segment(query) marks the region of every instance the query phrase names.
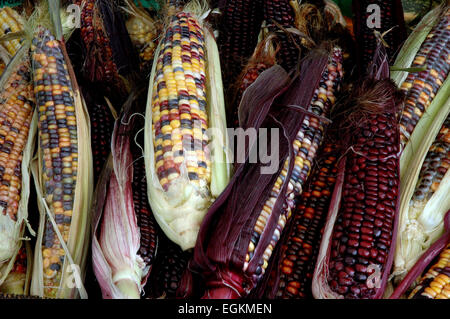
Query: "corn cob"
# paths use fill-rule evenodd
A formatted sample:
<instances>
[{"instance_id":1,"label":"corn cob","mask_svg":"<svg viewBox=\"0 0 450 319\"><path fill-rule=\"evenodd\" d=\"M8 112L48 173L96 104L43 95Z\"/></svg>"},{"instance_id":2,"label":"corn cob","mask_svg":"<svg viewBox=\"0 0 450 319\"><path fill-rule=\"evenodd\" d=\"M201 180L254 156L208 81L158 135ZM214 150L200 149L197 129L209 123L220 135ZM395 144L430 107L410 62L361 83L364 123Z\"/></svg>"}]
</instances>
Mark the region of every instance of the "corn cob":
<instances>
[{"instance_id":1,"label":"corn cob","mask_svg":"<svg viewBox=\"0 0 450 319\"><path fill-rule=\"evenodd\" d=\"M3 120L0 135L0 142L1 146L0 155L0 165L3 167L0 170L0 177L2 184L0 187L0 206L4 215L8 215L13 221L17 220L17 214L21 190L21 172L22 152L25 146L28 136L34 105L34 101L28 63L23 63L17 69L10 78L6 87L3 91L0 96L3 106L0 112L0 118Z\"/></svg>"},{"instance_id":2,"label":"corn cob","mask_svg":"<svg viewBox=\"0 0 450 319\"><path fill-rule=\"evenodd\" d=\"M20 249L16 257L13 268L11 270L6 279L0 287L0 292L5 293L22 295L26 294L27 267L30 267L27 264L27 250L24 244Z\"/></svg>"},{"instance_id":3,"label":"corn cob","mask_svg":"<svg viewBox=\"0 0 450 319\"><path fill-rule=\"evenodd\" d=\"M421 202L425 199L429 199L432 195L439 187L439 185L450 166L450 115L444 123L437 137L429 150L421 169L420 175L413 198L413 201L417 201ZM413 203L416 207L420 205Z\"/></svg>"},{"instance_id":4,"label":"corn cob","mask_svg":"<svg viewBox=\"0 0 450 319\"><path fill-rule=\"evenodd\" d=\"M105 102L97 103L93 101L87 105L90 117L91 129L91 139L93 156L94 170L94 184L98 181L102 169L106 162L111 150L110 144L111 142L111 137L114 125L114 117L111 113L111 111Z\"/></svg>"},{"instance_id":5,"label":"corn cob","mask_svg":"<svg viewBox=\"0 0 450 319\"><path fill-rule=\"evenodd\" d=\"M239 104L242 98L244 92L257 78L262 72L272 66L276 63L275 55L277 50L272 43L274 36L272 35L260 42L256 48L254 53L250 59L247 65L243 71L238 82L238 86L236 96L233 102L233 109L232 118L227 120L229 123L233 123L234 127L239 127L238 110L239 112Z\"/></svg>"},{"instance_id":6,"label":"corn cob","mask_svg":"<svg viewBox=\"0 0 450 319\"><path fill-rule=\"evenodd\" d=\"M363 0L353 2L353 8L356 18L354 25L354 31L357 41L359 49L358 63L360 68L360 72L364 72L373 59L374 54L377 46L377 38L374 31L376 31L383 35L383 39L387 46L387 53L389 58L395 57L397 50L406 38L406 31L404 23L403 12L401 0L390 1L384 0ZM374 5L379 11L373 9ZM389 30L393 28L393 32Z\"/></svg>"},{"instance_id":7,"label":"corn cob","mask_svg":"<svg viewBox=\"0 0 450 319\"><path fill-rule=\"evenodd\" d=\"M87 252L88 220L87 212L90 208L92 192L92 163L88 122L86 117L87 111L82 98L63 42L57 40L48 28L42 26L37 29L31 44L31 56L35 97L38 109L39 148L37 157L32 168L35 181L40 213L40 227L36 244L31 293L39 296L65 298L73 298L79 295L83 298L87 297L82 283ZM48 2L49 8L58 38L63 39L61 24L59 18L59 2ZM67 284L67 275L71 269L78 283L73 286Z\"/></svg>"},{"instance_id":8,"label":"corn cob","mask_svg":"<svg viewBox=\"0 0 450 319\"><path fill-rule=\"evenodd\" d=\"M401 93L389 78L388 60L383 46L379 44L368 77L352 91L353 96L347 100L353 111L348 118L350 124L345 124L349 147L346 157L342 158L338 165L338 180L334 191L313 280L313 294L315 298L367 298L371 299L382 298L392 263L397 231L399 200L399 135L397 117L403 98Z\"/></svg>"},{"instance_id":9,"label":"corn cob","mask_svg":"<svg viewBox=\"0 0 450 319\"><path fill-rule=\"evenodd\" d=\"M49 30L44 29L33 39L32 50L33 74L39 121L39 134L40 144L43 154L43 178L45 182L45 199L52 213L65 242L68 242L73 210L73 204L78 166L78 138L72 85L60 45ZM65 260L65 253L50 221L47 221L45 228L44 242L42 247L44 274L45 295L55 297L60 283L62 266Z\"/></svg>"},{"instance_id":10,"label":"corn cob","mask_svg":"<svg viewBox=\"0 0 450 319\"><path fill-rule=\"evenodd\" d=\"M323 148L316 168L311 176L309 187L303 193L299 198L299 202L293 217L291 229L288 234L281 249L281 256L272 274L275 281L269 289L267 294L270 299L271 297L287 299L292 298L312 298L311 285L313 272L317 255L319 249L322 232L336 179L337 169L337 162L339 154L335 143L327 143Z\"/></svg>"},{"instance_id":11,"label":"corn cob","mask_svg":"<svg viewBox=\"0 0 450 319\"><path fill-rule=\"evenodd\" d=\"M9 33L14 33L22 31L24 27L23 19L15 10L9 7L5 7L0 10L0 35L6 35ZM13 40L6 41L1 43L7 50L11 56L14 56L19 49L22 41L18 39L11 39Z\"/></svg>"},{"instance_id":12,"label":"corn cob","mask_svg":"<svg viewBox=\"0 0 450 319\"><path fill-rule=\"evenodd\" d=\"M152 72L146 118L150 119L145 125L145 151L154 162L146 164L149 201L157 222L169 238L186 249L194 246L200 222L214 198L224 189L229 177L229 167L224 158L227 147L225 128L225 116L220 74L215 68L220 69L217 63L217 49L210 32L202 27L200 22L191 13L181 12L174 15L159 46Z\"/></svg>"},{"instance_id":13,"label":"corn cob","mask_svg":"<svg viewBox=\"0 0 450 319\"><path fill-rule=\"evenodd\" d=\"M139 250L139 254L143 260L148 266L152 266L155 255L157 244L156 223L148 203L147 194L147 183L145 173L145 168L143 158L139 159L135 159L133 163L133 182L132 186L133 190L133 198L134 208L137 219L137 224L140 230L140 238L141 244Z\"/></svg>"},{"instance_id":14,"label":"corn cob","mask_svg":"<svg viewBox=\"0 0 450 319\"><path fill-rule=\"evenodd\" d=\"M151 64L157 44L158 36L158 27L155 20L144 10L137 8L132 1L126 1L127 7L123 9L130 15L126 22L126 26L131 39L139 54L141 71L146 71L151 65Z\"/></svg>"},{"instance_id":15,"label":"corn cob","mask_svg":"<svg viewBox=\"0 0 450 319\"><path fill-rule=\"evenodd\" d=\"M210 209L202 225L189 269L182 281L183 285L179 290L189 293L195 285L195 277L189 278L193 273L200 273L206 287L203 298L240 298L250 294L263 277L274 249L291 214L295 195L302 193L302 189L321 139L326 122L325 118L335 100L334 95L339 86L342 75L342 51L336 47L329 47L320 54L311 54L302 63L301 71L292 83L288 73L280 66L275 65L261 74L252 86L248 90L241 104L242 112L242 129L251 128L259 131L261 127L282 126L283 136L279 144L281 148L275 170L266 172L246 159L244 164L239 161L235 164L235 175L231 182ZM281 98L273 108L273 116L270 112L278 93ZM253 111L253 105L260 105L260 109ZM250 154L252 145L244 150ZM267 88L263 95L260 91L262 87ZM247 180L247 183L237 183L241 179ZM259 187L253 187L256 179Z\"/></svg>"},{"instance_id":16,"label":"corn cob","mask_svg":"<svg viewBox=\"0 0 450 319\"><path fill-rule=\"evenodd\" d=\"M166 0L167 10L167 14L169 17L174 15L179 11L181 11L183 7L186 3L188 1L184 0Z\"/></svg>"},{"instance_id":17,"label":"corn cob","mask_svg":"<svg viewBox=\"0 0 450 319\"><path fill-rule=\"evenodd\" d=\"M360 144L354 150L360 155L353 156L348 160L346 170L353 172L346 175L343 196L343 204L335 226L335 231L332 241L332 249L329 284L334 291L347 297L369 298L375 294L375 290L367 287L366 282L371 273L369 265L381 265L380 272L388 271L384 266L388 257L393 238L393 226L398 188L398 173L395 158L385 160L387 157L398 152L395 140L395 129L389 119L393 114L383 114L383 115L371 118L372 123L358 135ZM367 137L372 137L372 142L367 142Z\"/></svg>"},{"instance_id":18,"label":"corn cob","mask_svg":"<svg viewBox=\"0 0 450 319\"><path fill-rule=\"evenodd\" d=\"M278 25L285 29L296 27L295 26L295 10L291 5L289 0L264 0L264 18L269 25L269 30L273 32L277 32L277 35L280 41L280 49L276 59L282 67L283 66L287 71L293 70L297 64L299 59L299 51L290 35L288 35L284 29L280 31Z\"/></svg>"},{"instance_id":19,"label":"corn cob","mask_svg":"<svg viewBox=\"0 0 450 319\"><path fill-rule=\"evenodd\" d=\"M429 246L441 235L443 227L443 219L444 215L450 207L450 199L447 197L449 188L448 180L450 176L449 170L450 164L450 116L448 116L441 128L439 133L430 147L424 160L413 189L411 189L412 194L405 209L405 214L400 229L399 239L396 253L395 272L398 275L396 281L406 273L410 269Z\"/></svg>"},{"instance_id":20,"label":"corn cob","mask_svg":"<svg viewBox=\"0 0 450 319\"><path fill-rule=\"evenodd\" d=\"M405 81L401 84L401 88L406 94L405 106L400 120L401 132L401 143L403 148L406 144L419 121L427 110L443 84L447 77L450 69L450 7L447 6L438 22L432 29L423 42L413 61L411 67L416 68L426 67L424 71L409 73Z\"/></svg>"},{"instance_id":21,"label":"corn cob","mask_svg":"<svg viewBox=\"0 0 450 319\"><path fill-rule=\"evenodd\" d=\"M76 0L75 3L81 6L82 4L81 19L81 36L87 52L87 64L85 70L87 73L87 77L93 82L95 81L111 83L118 80L118 75L117 66L113 58L113 54L108 36L106 35L102 20L100 16L99 8L97 7L96 0Z\"/></svg>"},{"instance_id":22,"label":"corn cob","mask_svg":"<svg viewBox=\"0 0 450 319\"><path fill-rule=\"evenodd\" d=\"M322 123L317 118L307 115L304 119L300 129L297 134L294 144L295 165L289 182L287 194L288 207L284 213L280 215L272 240L267 247L258 247L259 238L264 231L271 214L271 209L279 194L282 185L285 179L289 163L288 161L285 162L284 167L273 188L270 197L266 202L262 211L256 222L253 234L249 244L243 270L245 272L254 254L256 248L263 249L264 254L259 266L256 270L256 276L262 276L267 268L268 262L284 228L288 220L291 216L291 211L294 198L302 193L303 186L310 173L312 164L318 148L322 141L324 128ZM342 51L338 48L334 48L329 58L328 64L323 73L320 81L310 105L310 111L319 116L326 116L335 101L335 95L339 88L342 76Z\"/></svg>"},{"instance_id":23,"label":"corn cob","mask_svg":"<svg viewBox=\"0 0 450 319\"><path fill-rule=\"evenodd\" d=\"M172 299L176 297L176 293L183 274L188 264L188 260L191 255L189 252L183 252L179 246L171 242L168 238L161 234L159 244L158 253L151 273L147 284L149 293L152 298L163 298Z\"/></svg>"},{"instance_id":24,"label":"corn cob","mask_svg":"<svg viewBox=\"0 0 450 319\"><path fill-rule=\"evenodd\" d=\"M262 0L226 0L222 9L222 16L218 26L219 32L218 44L220 52L221 65L223 71L224 87L227 94L231 85L235 83L245 64L247 59L251 56L258 42L258 36L263 19L262 12Z\"/></svg>"},{"instance_id":25,"label":"corn cob","mask_svg":"<svg viewBox=\"0 0 450 319\"><path fill-rule=\"evenodd\" d=\"M428 271L421 279L419 285L410 293L409 299L450 299L450 244L448 244L446 248L442 251L436 264L433 265Z\"/></svg>"}]
</instances>

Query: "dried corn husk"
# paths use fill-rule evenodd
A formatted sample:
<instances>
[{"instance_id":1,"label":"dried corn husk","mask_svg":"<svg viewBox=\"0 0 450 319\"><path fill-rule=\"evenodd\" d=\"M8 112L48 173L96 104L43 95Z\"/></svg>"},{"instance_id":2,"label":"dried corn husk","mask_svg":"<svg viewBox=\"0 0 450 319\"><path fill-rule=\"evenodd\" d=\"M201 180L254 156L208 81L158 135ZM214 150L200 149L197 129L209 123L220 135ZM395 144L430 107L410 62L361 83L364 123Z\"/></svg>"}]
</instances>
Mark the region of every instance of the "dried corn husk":
<instances>
[{"instance_id":1,"label":"dried corn husk","mask_svg":"<svg viewBox=\"0 0 450 319\"><path fill-rule=\"evenodd\" d=\"M444 222L444 215L450 209L449 182L450 176L448 172L441 182L440 187L427 202L422 211L417 210L412 215L410 208L410 202L414 192L424 160L443 123L450 113L450 79L447 77L429 106L417 124L402 152L400 163L401 190L400 195L399 237L397 242L393 272L394 282L401 280L425 251L442 235ZM400 87L407 77L407 72L401 70L410 67L423 42L429 33L441 18L441 12L447 7L441 6L429 12L416 27L403 46L395 62L395 67L390 77Z\"/></svg>"}]
</instances>

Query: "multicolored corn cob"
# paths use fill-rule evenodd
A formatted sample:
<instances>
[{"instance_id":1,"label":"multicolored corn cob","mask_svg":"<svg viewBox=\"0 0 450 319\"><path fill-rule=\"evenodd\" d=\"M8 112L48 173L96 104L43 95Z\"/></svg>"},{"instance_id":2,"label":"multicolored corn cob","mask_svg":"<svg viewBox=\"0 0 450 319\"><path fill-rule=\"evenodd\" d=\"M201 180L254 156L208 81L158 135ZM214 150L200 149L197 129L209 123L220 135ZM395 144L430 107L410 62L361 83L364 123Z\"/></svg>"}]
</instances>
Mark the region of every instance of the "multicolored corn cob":
<instances>
[{"instance_id":1,"label":"multicolored corn cob","mask_svg":"<svg viewBox=\"0 0 450 319\"><path fill-rule=\"evenodd\" d=\"M419 285L413 290L409 296L409 299L450 299L450 245L449 243L439 256L437 263L433 265L421 279Z\"/></svg>"},{"instance_id":2,"label":"multicolored corn cob","mask_svg":"<svg viewBox=\"0 0 450 319\"><path fill-rule=\"evenodd\" d=\"M450 70L450 5L444 11L438 22L432 29L421 46L415 57L411 67L416 68L426 67L424 71L409 73L405 81L401 84L401 88L406 94L405 106L400 120L401 134L401 140L402 148L407 143L417 124L427 110L443 83L446 79Z\"/></svg>"},{"instance_id":3,"label":"multicolored corn cob","mask_svg":"<svg viewBox=\"0 0 450 319\"><path fill-rule=\"evenodd\" d=\"M1 119L0 134L0 209L3 215L8 215L13 221L17 221L17 213L21 196L22 180L22 160L23 150L27 142L29 130L35 103L34 100L33 88L30 76L30 66L27 61L18 65L17 69L13 72L0 94L0 121Z\"/></svg>"},{"instance_id":4,"label":"multicolored corn cob","mask_svg":"<svg viewBox=\"0 0 450 319\"><path fill-rule=\"evenodd\" d=\"M207 148L209 138L205 131L208 127L208 121L206 107L206 91L204 37L202 29L190 14L180 13L172 17L172 21L163 41L163 50L158 57L156 77L153 83L153 102L152 108L156 170L159 181L164 190L168 191L172 182L181 177L181 168L185 165L189 180L196 186L205 187L210 184L210 161Z\"/></svg>"},{"instance_id":5,"label":"multicolored corn cob","mask_svg":"<svg viewBox=\"0 0 450 319\"><path fill-rule=\"evenodd\" d=\"M86 63L85 72L90 81L94 82L94 81L110 83L118 80L118 75L117 66L114 60L109 38L106 33L96 0L75 0L75 3L82 6L81 17L81 35L86 51Z\"/></svg>"},{"instance_id":6,"label":"multicolored corn cob","mask_svg":"<svg viewBox=\"0 0 450 319\"><path fill-rule=\"evenodd\" d=\"M292 218L292 225L284 243L281 249L282 253L280 258L272 273L275 280L271 287L268 289L267 296L271 297L287 299L296 298L312 298L311 286L312 278L320 244L322 233L336 180L338 158L340 154L335 143L326 143L323 148L316 167L311 176L309 186L299 198L299 202Z\"/></svg>"},{"instance_id":7,"label":"multicolored corn cob","mask_svg":"<svg viewBox=\"0 0 450 319\"><path fill-rule=\"evenodd\" d=\"M258 37L263 19L263 0L226 0L222 9L222 16L219 25L219 34L218 43L223 74L223 78L225 91L227 93L229 88L235 83L244 66L254 51L258 41Z\"/></svg>"},{"instance_id":8,"label":"multicolored corn cob","mask_svg":"<svg viewBox=\"0 0 450 319\"><path fill-rule=\"evenodd\" d=\"M149 202L156 220L166 236L186 250L194 247L202 219L213 202L226 186L229 180L231 168L226 158L228 154L228 142L226 130L226 118L218 49L212 32L201 17L205 14L202 6L196 6L195 1L193 6L171 17L158 47L150 78L148 98L146 106L144 144L144 158L148 161L145 165L146 169Z\"/></svg>"},{"instance_id":9,"label":"multicolored corn cob","mask_svg":"<svg viewBox=\"0 0 450 319\"><path fill-rule=\"evenodd\" d=\"M294 141L293 146L295 158L294 168L288 186L286 196L287 206L279 218L272 239L266 248L258 246L260 236L264 232L271 214L273 205L275 203L285 179L289 163L288 160L284 163L284 167L273 188L270 196L265 203L262 211L255 224L253 235L250 240L244 265L243 271L246 272L249 263L252 259L256 248L264 253L255 274L247 274L251 276L255 275L260 278L264 273L268 265L268 262L288 220L291 216L295 197L302 193L304 184L309 175L318 149L322 141L324 128L322 122L316 117L306 115ZM336 101L335 95L339 89L343 75L342 64L342 52L340 48L335 47L330 54L327 66L323 72L321 78L310 105L308 109L314 114L320 117L327 115L331 107Z\"/></svg>"},{"instance_id":10,"label":"multicolored corn cob","mask_svg":"<svg viewBox=\"0 0 450 319\"><path fill-rule=\"evenodd\" d=\"M78 138L73 89L67 66L64 57L61 45L48 29L41 28L33 40L31 49L32 57L34 88L38 110L38 121L40 149L43 155L42 168L42 176L44 183L43 194L64 241L67 243L72 217L78 166ZM59 288L62 274L62 268L65 261L65 252L56 234L51 222L47 219L42 248L44 279L44 295L55 297Z\"/></svg>"},{"instance_id":11,"label":"multicolored corn cob","mask_svg":"<svg viewBox=\"0 0 450 319\"><path fill-rule=\"evenodd\" d=\"M21 295L26 294L25 288L27 275L27 267L30 267L27 264L28 261L27 256L27 250L24 244L20 249L17 255L12 268L2 285L0 285L0 293L4 293Z\"/></svg>"},{"instance_id":12,"label":"multicolored corn cob","mask_svg":"<svg viewBox=\"0 0 450 319\"><path fill-rule=\"evenodd\" d=\"M353 2L353 9L355 16L354 29L355 37L357 41L359 53L358 56L358 64L362 73L367 69L368 65L372 62L377 46L377 38L375 31L383 35L383 39L387 46L386 48L389 59L394 58L400 46L406 38L406 31L404 23L403 10L401 0L390 1L384 0L362 0Z\"/></svg>"},{"instance_id":13,"label":"multicolored corn cob","mask_svg":"<svg viewBox=\"0 0 450 319\"><path fill-rule=\"evenodd\" d=\"M5 7L0 9L0 35L6 35L10 33L14 33L22 31L24 27L24 22L22 17L13 9L9 7ZM13 57L19 49L22 41L19 39L14 39L0 43L4 46Z\"/></svg>"},{"instance_id":14,"label":"multicolored corn cob","mask_svg":"<svg viewBox=\"0 0 450 319\"><path fill-rule=\"evenodd\" d=\"M276 33L280 41L280 49L277 56L277 62L289 72L295 68L299 60L299 55L300 53L293 39L293 35L289 35L285 29L295 28L295 10L291 5L289 0L264 0L264 18L268 24L269 30ZM284 30L280 30L281 26Z\"/></svg>"},{"instance_id":15,"label":"multicolored corn cob","mask_svg":"<svg viewBox=\"0 0 450 319\"><path fill-rule=\"evenodd\" d=\"M450 115L444 123L438 135L429 150L421 169L420 175L416 187L411 204L420 212L426 202L437 190L444 176L450 167Z\"/></svg>"}]
</instances>

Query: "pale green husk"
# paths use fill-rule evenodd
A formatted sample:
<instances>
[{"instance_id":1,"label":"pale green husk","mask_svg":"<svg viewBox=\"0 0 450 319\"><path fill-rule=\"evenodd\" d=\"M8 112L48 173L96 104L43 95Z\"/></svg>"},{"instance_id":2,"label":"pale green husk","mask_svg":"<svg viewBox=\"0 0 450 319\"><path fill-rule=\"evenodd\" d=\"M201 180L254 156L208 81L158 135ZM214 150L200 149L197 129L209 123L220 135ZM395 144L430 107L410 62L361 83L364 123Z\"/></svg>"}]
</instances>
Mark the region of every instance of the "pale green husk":
<instances>
[{"instance_id":1,"label":"pale green husk","mask_svg":"<svg viewBox=\"0 0 450 319\"><path fill-rule=\"evenodd\" d=\"M202 189L195 187L185 175L173 182L168 192L163 191L155 171L154 149L152 125L152 114L153 80L155 75L157 61L162 45L162 41L157 47L151 74L146 111L145 135L144 150L149 202L156 220L169 239L181 246L184 251L194 247L201 222L211 204L227 185L230 179L231 171L226 123L224 100L218 51L214 38L208 29L203 25L206 43L205 47L207 70L206 78L207 86L207 103L209 134L211 139L209 145L212 165L211 170L211 184ZM191 12L198 17L205 11L204 3L192 2L185 7L185 11Z\"/></svg>"},{"instance_id":2,"label":"pale green husk","mask_svg":"<svg viewBox=\"0 0 450 319\"><path fill-rule=\"evenodd\" d=\"M439 188L428 201L425 205L413 209L411 201L419 177L420 171L426 156L442 125L450 112L450 79L447 78L426 111L420 119L403 150L400 161L400 176L401 180L400 193L399 225L393 271L394 281L400 280L419 258L426 249L442 234L444 214L450 209L450 188L448 172L440 184ZM433 26L437 24L443 7L441 6L431 11L425 16L405 43L399 54L395 63L396 68L409 68L422 44ZM407 72L393 72L391 77L400 88L407 76Z\"/></svg>"}]
</instances>

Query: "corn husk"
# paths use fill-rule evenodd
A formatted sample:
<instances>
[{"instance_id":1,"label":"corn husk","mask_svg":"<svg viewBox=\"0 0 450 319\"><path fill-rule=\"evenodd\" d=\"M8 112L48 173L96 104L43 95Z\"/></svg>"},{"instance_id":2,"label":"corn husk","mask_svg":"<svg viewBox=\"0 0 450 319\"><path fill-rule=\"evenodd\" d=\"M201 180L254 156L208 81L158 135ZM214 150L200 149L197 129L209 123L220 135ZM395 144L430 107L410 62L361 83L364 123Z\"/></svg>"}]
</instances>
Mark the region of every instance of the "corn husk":
<instances>
[{"instance_id":1,"label":"corn husk","mask_svg":"<svg viewBox=\"0 0 450 319\"><path fill-rule=\"evenodd\" d=\"M16 221L12 221L9 217L0 213L0 285L2 284L11 270L18 252L22 244L21 241L25 239L24 234L25 228L28 223L28 203L30 191L30 164L33 153L37 124L37 119L35 113L30 124L28 139L23 150L22 165L21 172L22 176L21 187L21 198L20 198ZM16 69L27 57L27 53L28 47L23 46L8 65L0 80L0 88L4 88L10 76ZM29 227L31 234L34 234L33 230Z\"/></svg>"},{"instance_id":2,"label":"corn husk","mask_svg":"<svg viewBox=\"0 0 450 319\"><path fill-rule=\"evenodd\" d=\"M22 247L25 253L25 260L17 260L20 256L18 254L16 258L16 263L25 263L26 270L23 272L19 271L15 272L12 270L8 275L2 285L0 285L0 293L19 295L28 295L31 278L32 262L32 252L30 243L28 241L24 242Z\"/></svg>"},{"instance_id":3,"label":"corn husk","mask_svg":"<svg viewBox=\"0 0 450 319\"><path fill-rule=\"evenodd\" d=\"M449 184L450 174L446 174L441 183L439 188L427 202L422 211L415 209L413 215L410 204L424 160L432 143L435 139L443 123L450 113L450 79L447 77L428 108L419 121L403 150L400 161L400 173L401 181L400 204L399 236L396 249L393 273L395 283L401 280L425 251L443 234L444 215L450 208ZM395 62L395 68L409 68L422 43L441 17L441 13L445 6L440 6L429 12L422 20L408 38L401 50ZM401 71L393 71L391 77L396 83L400 87L407 77L407 72Z\"/></svg>"},{"instance_id":4,"label":"corn husk","mask_svg":"<svg viewBox=\"0 0 450 319\"><path fill-rule=\"evenodd\" d=\"M97 189L97 198L94 206L93 241L92 247L94 271L101 287L103 298L111 299L139 298L142 288L149 270L138 253L140 245L140 234L134 209L132 185L133 173L132 157L129 138L124 132L124 126L119 118L116 122L111 144L112 152Z\"/></svg>"},{"instance_id":5,"label":"corn husk","mask_svg":"<svg viewBox=\"0 0 450 319\"><path fill-rule=\"evenodd\" d=\"M62 27L59 14L59 1L49 1L49 11L56 38L61 46L62 52L67 65L73 91L77 129L78 165L74 195L74 201L68 241L64 241L44 197L44 185L42 169L43 153L40 145L32 163L32 171L36 187L37 202L40 215L38 232L35 249L31 287L30 294L42 297L46 297L44 290L43 277L43 259L42 252L44 229L47 221L51 223L65 253L65 257L61 273L61 280L55 298L68 299L80 297L87 298L87 294L83 284L89 242L90 218L89 214L91 207L93 188L93 169L90 139L90 126L89 117L85 103L78 86L65 46ZM41 25L49 25L49 21L38 20ZM43 6L38 9L45 13L47 12Z\"/></svg>"},{"instance_id":6,"label":"corn husk","mask_svg":"<svg viewBox=\"0 0 450 319\"><path fill-rule=\"evenodd\" d=\"M450 242L450 210L445 214L444 221L444 228L445 230L441 237L432 244L426 252L422 254L420 258L408 272L407 274L393 292L388 295L390 299L397 299L403 296L412 286L413 282L420 278L420 277L428 267Z\"/></svg>"},{"instance_id":7,"label":"corn husk","mask_svg":"<svg viewBox=\"0 0 450 319\"><path fill-rule=\"evenodd\" d=\"M228 137L226 130L226 122L224 100L218 51L213 35L200 17L199 23L204 27L206 59L207 106L210 141L209 145L211 157L211 184L207 186L209 194L205 194L191 184L187 176L184 176L171 185L170 189L166 193L162 188L156 174L155 167L152 126L152 106L153 86L152 82L155 76L157 62L153 63L148 94L146 113L144 152L148 189L149 202L157 222L168 238L179 245L184 250L194 247L200 225L210 205L226 186L232 173L229 162ZM185 10L198 17L201 13L206 11L198 2L192 2ZM159 56L162 45L160 44L155 53L155 57Z\"/></svg>"}]
</instances>

